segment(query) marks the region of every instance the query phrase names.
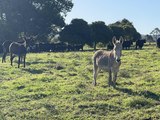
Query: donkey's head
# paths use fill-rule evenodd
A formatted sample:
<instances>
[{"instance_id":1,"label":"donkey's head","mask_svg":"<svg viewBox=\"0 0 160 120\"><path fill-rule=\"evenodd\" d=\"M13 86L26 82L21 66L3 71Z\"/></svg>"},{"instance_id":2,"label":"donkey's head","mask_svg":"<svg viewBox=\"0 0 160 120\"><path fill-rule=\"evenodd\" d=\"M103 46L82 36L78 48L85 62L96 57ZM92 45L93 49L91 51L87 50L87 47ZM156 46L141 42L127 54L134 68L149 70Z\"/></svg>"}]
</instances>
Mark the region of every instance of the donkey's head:
<instances>
[{"instance_id":1,"label":"donkey's head","mask_svg":"<svg viewBox=\"0 0 160 120\"><path fill-rule=\"evenodd\" d=\"M115 36L112 38L112 42L114 46L113 51L114 49L114 55L116 62L120 62L121 59L120 59L122 51L121 53L122 49L123 39L123 37L120 37L120 38L118 41Z\"/></svg>"}]
</instances>

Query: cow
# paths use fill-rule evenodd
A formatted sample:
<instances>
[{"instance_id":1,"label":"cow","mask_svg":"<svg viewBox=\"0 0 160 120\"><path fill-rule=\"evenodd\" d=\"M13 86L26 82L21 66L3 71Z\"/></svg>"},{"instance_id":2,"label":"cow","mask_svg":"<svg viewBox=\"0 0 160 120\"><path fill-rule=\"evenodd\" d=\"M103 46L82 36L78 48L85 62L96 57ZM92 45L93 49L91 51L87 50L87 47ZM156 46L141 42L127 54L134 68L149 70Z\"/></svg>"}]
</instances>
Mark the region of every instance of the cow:
<instances>
[{"instance_id":1,"label":"cow","mask_svg":"<svg viewBox=\"0 0 160 120\"><path fill-rule=\"evenodd\" d=\"M145 39L140 39L142 40L137 40L136 43L136 49L139 49L137 48L141 49L143 49L141 48L145 45L143 44L147 42L146 41Z\"/></svg>"},{"instance_id":2,"label":"cow","mask_svg":"<svg viewBox=\"0 0 160 120\"><path fill-rule=\"evenodd\" d=\"M123 49L127 49L125 50L129 49L130 49L130 48L133 43L132 41L126 40L125 40L122 45Z\"/></svg>"},{"instance_id":3,"label":"cow","mask_svg":"<svg viewBox=\"0 0 160 120\"><path fill-rule=\"evenodd\" d=\"M159 49L160 47L160 39L159 37L156 41L156 45Z\"/></svg>"}]
</instances>

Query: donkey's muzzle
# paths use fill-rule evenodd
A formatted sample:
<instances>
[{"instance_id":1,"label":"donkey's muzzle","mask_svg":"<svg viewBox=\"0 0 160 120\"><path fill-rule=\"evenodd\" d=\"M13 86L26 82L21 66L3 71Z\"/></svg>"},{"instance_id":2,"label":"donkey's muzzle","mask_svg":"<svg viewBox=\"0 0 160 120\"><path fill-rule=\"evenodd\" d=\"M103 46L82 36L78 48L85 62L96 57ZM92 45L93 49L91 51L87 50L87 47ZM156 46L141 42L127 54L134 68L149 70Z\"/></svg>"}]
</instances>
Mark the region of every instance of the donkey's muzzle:
<instances>
[{"instance_id":1,"label":"donkey's muzzle","mask_svg":"<svg viewBox=\"0 0 160 120\"><path fill-rule=\"evenodd\" d=\"M120 62L121 60L122 59L117 59L116 62Z\"/></svg>"}]
</instances>

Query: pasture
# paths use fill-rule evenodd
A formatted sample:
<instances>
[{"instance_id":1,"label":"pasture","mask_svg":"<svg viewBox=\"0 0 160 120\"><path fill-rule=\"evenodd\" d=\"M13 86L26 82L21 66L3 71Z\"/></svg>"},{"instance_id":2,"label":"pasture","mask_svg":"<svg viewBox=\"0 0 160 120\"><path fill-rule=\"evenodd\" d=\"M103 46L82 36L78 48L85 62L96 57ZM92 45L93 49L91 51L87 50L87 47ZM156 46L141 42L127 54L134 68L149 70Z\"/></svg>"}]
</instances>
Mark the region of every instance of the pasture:
<instances>
[{"instance_id":1,"label":"pasture","mask_svg":"<svg viewBox=\"0 0 160 120\"><path fill-rule=\"evenodd\" d=\"M62 53L58 52L44 53L28 53L26 59L26 68L21 67L17 68L16 58L13 63L13 67L10 66L9 57L7 57L7 63L0 63L0 119L5 120L68 120L74 119L81 120L130 120L128 119L137 120L142 120L149 119L158 120L160 116L160 50L153 46L144 46L143 50L122 50L122 63L117 80L117 88L108 87L108 73L104 72L100 72L97 79L97 86L93 86L93 66L92 57L94 53L93 51L87 52L70 52Z\"/></svg>"}]
</instances>

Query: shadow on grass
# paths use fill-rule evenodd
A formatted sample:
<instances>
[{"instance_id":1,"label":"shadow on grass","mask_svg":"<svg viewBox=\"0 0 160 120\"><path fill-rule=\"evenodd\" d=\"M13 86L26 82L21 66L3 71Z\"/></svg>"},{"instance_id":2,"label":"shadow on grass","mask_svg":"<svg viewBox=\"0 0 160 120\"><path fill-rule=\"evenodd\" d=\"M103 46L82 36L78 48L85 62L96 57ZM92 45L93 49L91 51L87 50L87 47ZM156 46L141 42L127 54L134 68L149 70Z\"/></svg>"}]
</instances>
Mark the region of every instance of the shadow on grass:
<instances>
[{"instance_id":1,"label":"shadow on grass","mask_svg":"<svg viewBox=\"0 0 160 120\"><path fill-rule=\"evenodd\" d=\"M45 71L47 70L43 69L34 69L27 68L23 69L23 70L32 74L41 74Z\"/></svg>"},{"instance_id":2,"label":"shadow on grass","mask_svg":"<svg viewBox=\"0 0 160 120\"><path fill-rule=\"evenodd\" d=\"M54 61L34 61L32 62L26 62L27 65L36 64L56 64L56 62Z\"/></svg>"},{"instance_id":3,"label":"shadow on grass","mask_svg":"<svg viewBox=\"0 0 160 120\"><path fill-rule=\"evenodd\" d=\"M55 105L47 103L47 104L44 105L44 106L48 111L54 115L59 115L59 114L58 110L57 110Z\"/></svg>"},{"instance_id":4,"label":"shadow on grass","mask_svg":"<svg viewBox=\"0 0 160 120\"><path fill-rule=\"evenodd\" d=\"M133 95L143 96L147 98L150 98L154 100L159 101L160 99L160 95L158 94L156 94L152 92L147 90L136 92L131 89L125 88L120 88L116 87L115 89L121 92L126 93L130 95L131 95L135 96Z\"/></svg>"},{"instance_id":5,"label":"shadow on grass","mask_svg":"<svg viewBox=\"0 0 160 120\"><path fill-rule=\"evenodd\" d=\"M104 103L98 103L94 104L95 103L91 104L88 104L78 105L79 110L78 115L79 113L79 112L86 113L94 115L95 114L96 116L97 113L101 115L106 115L106 113L113 112L114 111L121 112L122 108L120 108L116 106Z\"/></svg>"},{"instance_id":6,"label":"shadow on grass","mask_svg":"<svg viewBox=\"0 0 160 120\"><path fill-rule=\"evenodd\" d=\"M36 93L34 94L30 94L22 96L19 96L19 99L23 99L26 98L30 100L38 100L43 99L49 96L48 94L44 93Z\"/></svg>"}]
</instances>

